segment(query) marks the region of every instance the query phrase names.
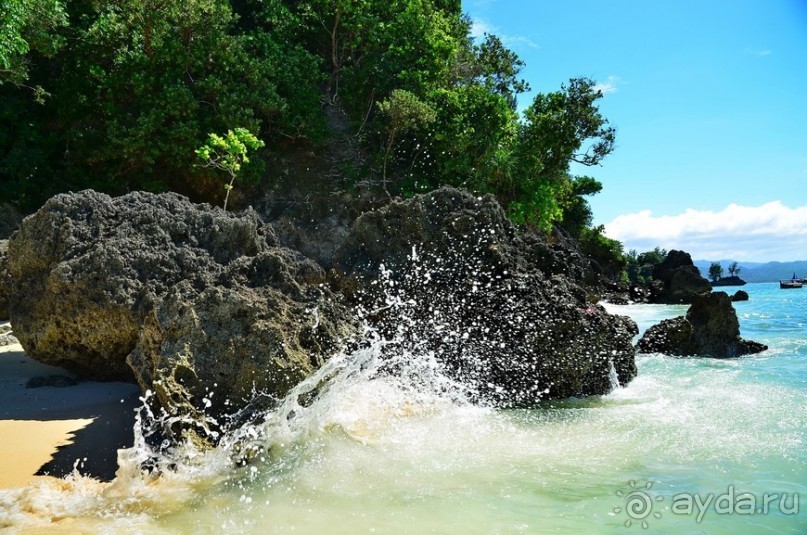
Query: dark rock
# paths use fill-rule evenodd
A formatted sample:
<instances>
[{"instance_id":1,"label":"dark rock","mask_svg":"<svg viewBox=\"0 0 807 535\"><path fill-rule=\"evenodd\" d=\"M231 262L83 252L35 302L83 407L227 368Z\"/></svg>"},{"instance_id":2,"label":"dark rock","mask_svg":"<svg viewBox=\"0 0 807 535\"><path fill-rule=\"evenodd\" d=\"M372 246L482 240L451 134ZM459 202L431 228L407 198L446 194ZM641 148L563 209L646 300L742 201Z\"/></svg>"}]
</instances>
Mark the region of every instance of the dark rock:
<instances>
[{"instance_id":1,"label":"dark rock","mask_svg":"<svg viewBox=\"0 0 807 535\"><path fill-rule=\"evenodd\" d=\"M323 268L295 252L276 247L275 234L250 210L235 215L207 205L195 205L177 194L132 193L115 199L90 191L52 197L37 213L25 219L10 244L9 266L13 282L11 319L25 351L34 358L90 378L136 380L170 415L193 416L197 425L204 424L203 409L210 415L236 411L248 402L253 389L277 398L318 365L356 326L352 315L326 287Z\"/></svg>"},{"instance_id":2,"label":"dark rock","mask_svg":"<svg viewBox=\"0 0 807 535\"><path fill-rule=\"evenodd\" d=\"M735 286L741 286L746 285L746 281L745 281L738 276L722 277L717 281L713 281L710 283L712 287Z\"/></svg>"},{"instance_id":3,"label":"dark rock","mask_svg":"<svg viewBox=\"0 0 807 535\"><path fill-rule=\"evenodd\" d=\"M586 264L582 257L575 257L562 244L531 233L519 234L490 195L480 198L452 188L445 188L367 213L358 218L335 263L345 278L338 280L342 288L364 288L353 296L368 312L367 319L384 334L402 354L433 355L449 375L469 387L471 397L499 406L530 406L543 399L608 393L612 388L609 373L613 367L620 383L625 384L637 375L631 338L638 331L630 319L607 314L604 309L587 301L586 292L574 282L581 278Z\"/></svg>"},{"instance_id":4,"label":"dark rock","mask_svg":"<svg viewBox=\"0 0 807 535\"><path fill-rule=\"evenodd\" d=\"M569 248L561 234L555 232L548 238L531 232L517 233L516 228L507 220L501 207L491 195L478 198L462 190L446 187L402 202L396 201L380 209L363 214L354 223L350 235L337 253L335 265L341 272L359 274L376 273L381 264L393 269L409 264L413 252L424 251L434 258L447 257L480 257L482 264L496 267L502 271L539 271L546 276L561 275L573 280L582 280L588 261L578 252Z\"/></svg>"},{"instance_id":5,"label":"dark rock","mask_svg":"<svg viewBox=\"0 0 807 535\"><path fill-rule=\"evenodd\" d=\"M633 301L631 297L631 287L628 283L611 281L607 279L601 279L599 283L599 299L606 301L613 304L626 305Z\"/></svg>"},{"instance_id":6,"label":"dark rock","mask_svg":"<svg viewBox=\"0 0 807 535\"><path fill-rule=\"evenodd\" d=\"M10 242L9 269L13 282L11 316L13 325L26 352L34 358L91 378L105 380L132 380L132 374L124 359L135 346L141 325L157 299L180 281L187 281L199 290L220 280L229 263L245 255L256 255L274 242L274 237L253 212L236 215L206 205L196 206L183 197L173 194L156 195L138 192L113 199L92 191L59 195L50 199L39 211L25 219Z\"/></svg>"},{"instance_id":7,"label":"dark rock","mask_svg":"<svg viewBox=\"0 0 807 535\"><path fill-rule=\"evenodd\" d=\"M277 270L287 276L279 276L271 284L254 288L239 285L233 288L214 286L199 292L185 281L175 286L147 318L137 345L127 359L143 390L153 390L160 405L171 414L192 415L198 427L214 417L248 407L254 411L268 408L317 368L336 351L339 344L357 333L357 326L346 309L333 301L328 290L295 281L288 270ZM253 260L254 265L260 265L269 251Z\"/></svg>"},{"instance_id":8,"label":"dark rock","mask_svg":"<svg viewBox=\"0 0 807 535\"><path fill-rule=\"evenodd\" d=\"M9 270L12 280L11 318L22 345L33 358L97 379L136 379L142 389L154 392L152 399L172 417L170 431L209 438L215 434L217 416L274 402L316 368L346 340L358 333L356 318L327 287L325 270L302 254L278 246L277 236L250 211L235 215L206 205L196 206L179 195L134 193L116 199L88 191L55 197L23 222L10 243ZM386 338L389 352L404 357L389 369L405 365L407 357L431 358L469 389L471 398L501 406L530 406L543 399L608 393L616 380L625 385L636 375L632 338L636 325L591 303L581 285L589 264L561 234L518 233L491 196L479 198L447 188L366 213L357 219L346 236L335 229L340 245L336 250L323 242L310 250L332 268L329 279ZM303 243L312 230L298 234L291 228L281 231L288 243Z\"/></svg>"},{"instance_id":9,"label":"dark rock","mask_svg":"<svg viewBox=\"0 0 807 535\"><path fill-rule=\"evenodd\" d=\"M4 321L10 319L10 307L11 289L12 287L10 274L8 270L8 240L0 240L0 321Z\"/></svg>"},{"instance_id":10,"label":"dark rock","mask_svg":"<svg viewBox=\"0 0 807 535\"><path fill-rule=\"evenodd\" d=\"M635 303L646 303L650 302L652 292L651 287L643 284L631 283L629 289L629 300ZM660 281L656 281L661 286Z\"/></svg>"},{"instance_id":11,"label":"dark rock","mask_svg":"<svg viewBox=\"0 0 807 535\"><path fill-rule=\"evenodd\" d=\"M604 300L609 303L617 305L627 305L631 303L631 301L625 294L619 293L615 293L604 296Z\"/></svg>"},{"instance_id":12,"label":"dark rock","mask_svg":"<svg viewBox=\"0 0 807 535\"><path fill-rule=\"evenodd\" d=\"M358 216L365 212L384 205L345 193L327 195L310 195L300 199L285 200L272 198L266 200L261 211L262 217L271 223L281 245L300 252L328 270L332 268L336 253L350 234L351 226Z\"/></svg>"},{"instance_id":13,"label":"dark rock","mask_svg":"<svg viewBox=\"0 0 807 535\"><path fill-rule=\"evenodd\" d=\"M744 301L748 301L749 299L749 294L743 290L738 290L738 291L734 293L731 297L731 301L733 302Z\"/></svg>"},{"instance_id":14,"label":"dark rock","mask_svg":"<svg viewBox=\"0 0 807 535\"><path fill-rule=\"evenodd\" d=\"M670 355L687 356L707 356L717 358L730 358L765 351L768 346L740 338L739 322L729 297L724 291L709 294L695 295L685 317L679 317L663 321L647 330L637 345L637 351L644 353L656 352Z\"/></svg>"},{"instance_id":15,"label":"dark rock","mask_svg":"<svg viewBox=\"0 0 807 535\"><path fill-rule=\"evenodd\" d=\"M711 287L708 281L700 275L698 268L693 263L690 255L684 251L671 250L663 261L653 268L653 279L660 281L662 285L659 289L652 292L651 302L676 304L681 303L692 303L695 295L711 292Z\"/></svg>"}]
</instances>

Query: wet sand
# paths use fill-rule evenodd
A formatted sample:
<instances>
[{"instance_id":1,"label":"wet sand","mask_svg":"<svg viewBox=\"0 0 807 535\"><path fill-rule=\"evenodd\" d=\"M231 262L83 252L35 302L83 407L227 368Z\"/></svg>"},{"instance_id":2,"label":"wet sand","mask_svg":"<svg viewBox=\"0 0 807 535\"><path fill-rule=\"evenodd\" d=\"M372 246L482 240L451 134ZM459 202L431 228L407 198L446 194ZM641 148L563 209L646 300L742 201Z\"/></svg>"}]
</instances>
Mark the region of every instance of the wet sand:
<instances>
[{"instance_id":1,"label":"wet sand","mask_svg":"<svg viewBox=\"0 0 807 535\"><path fill-rule=\"evenodd\" d=\"M39 363L27 356L19 344L0 346L0 489L25 486L37 478L48 475L59 477L72 473L75 467L83 474L109 481L116 471L117 449L133 445L134 410L139 404L139 389L134 383L78 381L68 372L60 368ZM49 386L27 387L32 378L35 382L61 384L66 386Z\"/></svg>"}]
</instances>

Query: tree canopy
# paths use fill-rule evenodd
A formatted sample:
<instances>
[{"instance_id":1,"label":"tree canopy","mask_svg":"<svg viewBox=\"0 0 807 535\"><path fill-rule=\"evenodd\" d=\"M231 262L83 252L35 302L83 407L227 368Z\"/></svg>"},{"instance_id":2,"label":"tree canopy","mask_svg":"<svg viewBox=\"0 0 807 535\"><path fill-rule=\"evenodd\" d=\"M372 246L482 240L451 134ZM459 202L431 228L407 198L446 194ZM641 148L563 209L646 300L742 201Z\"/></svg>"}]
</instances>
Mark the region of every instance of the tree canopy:
<instances>
[{"instance_id":1,"label":"tree canopy","mask_svg":"<svg viewBox=\"0 0 807 535\"><path fill-rule=\"evenodd\" d=\"M655 249L639 253L635 250L630 250L626 256L626 275L629 282L636 283L645 283L652 280L653 268L664 261L667 256L667 250L656 246Z\"/></svg>"},{"instance_id":2,"label":"tree canopy","mask_svg":"<svg viewBox=\"0 0 807 535\"><path fill-rule=\"evenodd\" d=\"M0 8L0 178L14 203L24 210L33 209L55 192L90 187L113 194L135 189L176 190L198 200L220 202L225 195L214 172L199 164L194 150L203 145L209 133L244 128L265 142L239 171L246 183L284 185L284 180L316 181L328 191L361 187L392 195L408 195L448 184L495 195L515 222L547 230L560 226L594 252L610 251L614 260L623 254L594 227L587 197L598 193L603 185L593 177L571 174L572 162L595 168L614 149L615 131L597 107L602 96L591 78L571 78L556 91L535 94L523 113L518 113L518 100L530 87L519 75L525 63L494 34L472 38L470 21L457 0L73 0L7 0ZM321 162L312 167L311 154Z\"/></svg>"},{"instance_id":3,"label":"tree canopy","mask_svg":"<svg viewBox=\"0 0 807 535\"><path fill-rule=\"evenodd\" d=\"M711 262L708 272L709 278L714 282L716 282L723 277L723 268L719 262Z\"/></svg>"},{"instance_id":4,"label":"tree canopy","mask_svg":"<svg viewBox=\"0 0 807 535\"><path fill-rule=\"evenodd\" d=\"M58 0L5 0L0 6L0 84L7 83L22 86L27 82L29 74L28 69L32 54L39 54L45 57L53 56L64 43L64 38L56 31L67 24L67 18L63 3ZM45 94L40 87L37 96L40 100Z\"/></svg>"}]
</instances>

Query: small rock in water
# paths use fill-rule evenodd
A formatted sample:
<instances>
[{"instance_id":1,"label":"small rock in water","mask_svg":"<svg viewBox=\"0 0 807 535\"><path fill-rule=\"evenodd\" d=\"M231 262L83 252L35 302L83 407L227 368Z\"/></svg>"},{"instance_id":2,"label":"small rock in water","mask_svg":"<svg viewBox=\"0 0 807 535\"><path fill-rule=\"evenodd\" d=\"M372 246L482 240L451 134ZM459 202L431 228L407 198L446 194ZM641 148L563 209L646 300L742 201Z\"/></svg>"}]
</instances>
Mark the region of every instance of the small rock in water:
<instances>
[{"instance_id":1,"label":"small rock in water","mask_svg":"<svg viewBox=\"0 0 807 535\"><path fill-rule=\"evenodd\" d=\"M743 290L739 290L734 294L732 295L731 300L733 302L744 301L748 301L749 297L748 293Z\"/></svg>"},{"instance_id":2,"label":"small rock in water","mask_svg":"<svg viewBox=\"0 0 807 535\"><path fill-rule=\"evenodd\" d=\"M737 316L729 297L725 292L716 292L695 296L686 316L665 320L647 330L637 345L637 350L642 353L651 353L656 352L670 355L687 356L707 356L717 358L731 358L760 352L769 349L765 345L741 338Z\"/></svg>"}]
</instances>

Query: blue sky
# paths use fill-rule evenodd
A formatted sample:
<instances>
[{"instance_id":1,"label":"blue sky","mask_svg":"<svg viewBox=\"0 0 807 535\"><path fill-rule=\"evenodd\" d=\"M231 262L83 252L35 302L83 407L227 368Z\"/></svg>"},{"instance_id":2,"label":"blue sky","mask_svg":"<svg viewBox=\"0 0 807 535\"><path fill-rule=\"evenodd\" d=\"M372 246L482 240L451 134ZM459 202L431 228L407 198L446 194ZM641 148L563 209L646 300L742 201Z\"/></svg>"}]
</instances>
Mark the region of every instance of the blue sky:
<instances>
[{"instance_id":1,"label":"blue sky","mask_svg":"<svg viewBox=\"0 0 807 535\"><path fill-rule=\"evenodd\" d=\"M574 169L575 173L590 174L604 183L604 191L590 199L597 224L604 224L609 235L642 252L657 245L687 250L696 258L758 261L807 259L807 0L532 0L464 0L463 7L475 22L475 33L493 32L527 63L522 75L536 92L555 91L571 77L586 76L599 82L605 94L599 108L617 129L617 148L599 167ZM519 107L527 106L533 97L522 94Z\"/></svg>"}]
</instances>

